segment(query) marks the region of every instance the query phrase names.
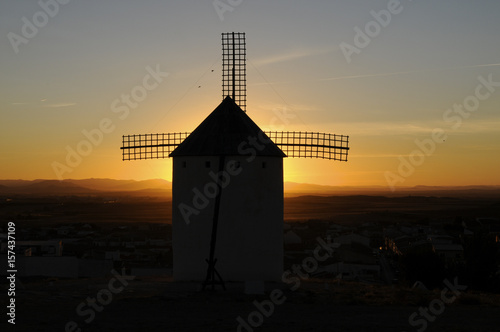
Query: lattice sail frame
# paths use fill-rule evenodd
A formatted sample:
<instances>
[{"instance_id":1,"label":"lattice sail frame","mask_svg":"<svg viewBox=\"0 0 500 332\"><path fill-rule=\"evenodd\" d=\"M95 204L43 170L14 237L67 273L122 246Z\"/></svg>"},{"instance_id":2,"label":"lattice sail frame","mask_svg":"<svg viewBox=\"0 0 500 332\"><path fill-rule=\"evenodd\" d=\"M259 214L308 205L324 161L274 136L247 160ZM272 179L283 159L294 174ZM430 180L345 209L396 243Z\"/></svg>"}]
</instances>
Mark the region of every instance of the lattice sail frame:
<instances>
[{"instance_id":1,"label":"lattice sail frame","mask_svg":"<svg viewBox=\"0 0 500 332\"><path fill-rule=\"evenodd\" d=\"M168 158L170 153L191 133L185 132L180 132L178 133L146 134L132 135L123 135L122 140L122 160L160 159Z\"/></svg>"},{"instance_id":2,"label":"lattice sail frame","mask_svg":"<svg viewBox=\"0 0 500 332\"><path fill-rule=\"evenodd\" d=\"M347 161L349 146L349 136L324 133L310 132L283 131L279 132L264 132L289 158L316 158L340 161ZM134 135L124 135L122 143L122 160L128 160L157 159L169 158L169 154L191 133L183 133L148 134Z\"/></svg>"},{"instance_id":3,"label":"lattice sail frame","mask_svg":"<svg viewBox=\"0 0 500 332\"><path fill-rule=\"evenodd\" d=\"M227 96L231 96L232 98L241 109L246 112L246 104L247 100L246 91L246 42L245 33L229 32L231 33L222 33L222 47L223 51L222 66L222 91L223 89L222 100Z\"/></svg>"},{"instance_id":4,"label":"lattice sail frame","mask_svg":"<svg viewBox=\"0 0 500 332\"><path fill-rule=\"evenodd\" d=\"M316 158L340 161L347 161L349 146L349 137L345 135L339 135L326 133L310 132L282 131L278 132L264 132L288 157L295 158Z\"/></svg>"}]
</instances>

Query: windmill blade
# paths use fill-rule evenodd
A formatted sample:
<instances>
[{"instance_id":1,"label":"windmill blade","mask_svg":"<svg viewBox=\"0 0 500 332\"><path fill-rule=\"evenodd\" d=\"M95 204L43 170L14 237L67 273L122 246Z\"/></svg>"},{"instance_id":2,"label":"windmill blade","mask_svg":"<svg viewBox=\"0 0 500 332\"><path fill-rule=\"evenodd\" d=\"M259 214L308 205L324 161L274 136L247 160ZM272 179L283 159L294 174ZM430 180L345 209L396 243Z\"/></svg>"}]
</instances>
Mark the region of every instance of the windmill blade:
<instances>
[{"instance_id":1,"label":"windmill blade","mask_svg":"<svg viewBox=\"0 0 500 332\"><path fill-rule=\"evenodd\" d=\"M340 161L347 161L349 147L348 146L349 136L324 133L308 132L284 131L264 132L289 158L315 158ZM150 134L128 135L124 135L122 143L122 160L128 160L161 159L168 158L170 153L191 134L188 132L181 132L177 133Z\"/></svg>"},{"instance_id":2,"label":"windmill blade","mask_svg":"<svg viewBox=\"0 0 500 332\"><path fill-rule=\"evenodd\" d=\"M132 160L155 159L159 159L168 158L170 153L191 133L179 132L177 133L147 134L131 135L124 135L122 139L122 160Z\"/></svg>"},{"instance_id":3,"label":"windmill blade","mask_svg":"<svg viewBox=\"0 0 500 332\"><path fill-rule=\"evenodd\" d=\"M289 158L316 158L341 161L347 161L349 146L348 148L349 136L332 134L327 133L309 132L282 131L278 132L264 132Z\"/></svg>"},{"instance_id":4,"label":"windmill blade","mask_svg":"<svg viewBox=\"0 0 500 332\"><path fill-rule=\"evenodd\" d=\"M222 33L222 48L223 52L222 63L222 99L224 100L226 96L230 96L243 111L246 112L246 104L247 100L246 89L246 44L245 33L229 32L231 33Z\"/></svg>"}]
</instances>

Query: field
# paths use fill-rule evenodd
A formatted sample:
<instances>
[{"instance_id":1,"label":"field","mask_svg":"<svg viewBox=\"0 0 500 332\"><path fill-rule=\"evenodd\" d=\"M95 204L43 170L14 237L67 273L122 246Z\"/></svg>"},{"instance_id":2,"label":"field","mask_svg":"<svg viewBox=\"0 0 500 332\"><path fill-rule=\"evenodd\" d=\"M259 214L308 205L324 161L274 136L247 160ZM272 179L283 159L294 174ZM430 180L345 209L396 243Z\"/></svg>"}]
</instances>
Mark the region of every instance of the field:
<instances>
[{"instance_id":1,"label":"field","mask_svg":"<svg viewBox=\"0 0 500 332\"><path fill-rule=\"evenodd\" d=\"M170 276L138 277L125 282L123 289L115 293L109 292L110 282L114 277L110 275L103 278L62 279L54 278L27 278L19 280L16 293L17 309L16 331L72 331L72 322L84 331L351 331L417 331L425 326L427 331L500 331L500 295L469 290L452 302L440 307L441 289L422 291L402 285L371 284L333 280L329 278L305 278L296 290L284 283L266 283L266 293L259 295L245 295L243 283L228 283L228 290L200 291L201 285L197 283L174 282ZM369 195L327 196L300 195L285 197L285 222L293 225L306 224L310 227L308 233L313 239L327 226L313 227L327 222L352 227L382 227L398 224L431 224L437 221L452 223L457 220L470 220L479 216L500 218L500 198L496 195L460 195L440 197L427 195L390 197ZM24 230L50 229L62 225L87 223L98 226L101 231L112 230L120 226L147 224L171 224L171 201L165 197L133 195L126 193L109 193L104 195L39 196L27 195L12 195L3 197L0 206L2 225L8 220L15 220L19 234ZM429 307L433 302L436 307L428 310L439 312L424 320L420 314L411 324L410 315ZM282 292L282 303L269 306L271 293L276 288ZM104 305L93 308L91 303L95 297L100 297ZM254 318L253 325L238 328L242 321L247 322ZM2 298L1 305L7 305Z\"/></svg>"},{"instance_id":2,"label":"field","mask_svg":"<svg viewBox=\"0 0 500 332\"><path fill-rule=\"evenodd\" d=\"M247 321L250 314L255 320L255 331L399 331L415 331L422 327L421 322L412 327L408 318L421 307L426 309L432 301L440 298L440 291L420 292L389 286L373 286L354 283L338 283L322 280L305 280L296 292L281 284L268 284L266 288L270 292L275 289L282 289L284 302L274 306L271 312L268 295L244 295L242 284L228 284L228 291L199 291L201 285L190 283L176 283L168 278L150 278L137 278L128 282L122 293L113 296L108 304L100 306L101 311L93 310L86 304L88 298L95 298L100 291L108 288L108 279L68 280L41 281L28 284L19 294L18 331L64 331L67 323L72 321L85 331L195 331L252 331L245 329L237 330L240 317ZM434 321L428 323L427 331L468 331L487 332L499 331L500 295L469 294L448 305L440 315L430 315ZM269 304L266 308L269 317L259 314L255 302ZM86 314L77 314L77 309L80 304L80 311ZM91 310L95 315L91 320Z\"/></svg>"},{"instance_id":3,"label":"field","mask_svg":"<svg viewBox=\"0 0 500 332\"><path fill-rule=\"evenodd\" d=\"M284 222L292 222L312 220L320 220L347 223L380 220L390 220L401 218L417 220L424 218L447 217L460 215L465 217L486 216L500 217L500 194L496 192L481 195L437 196L421 193L417 196L398 196L394 197L367 195L333 196L296 195L285 197L284 212ZM132 222L171 223L171 212L172 206L170 197L157 195L148 196L132 195L126 192L120 193L113 192L99 195L61 196L17 195L0 197L0 220L19 220L21 224L51 224L81 222L106 222L125 223Z\"/></svg>"}]
</instances>

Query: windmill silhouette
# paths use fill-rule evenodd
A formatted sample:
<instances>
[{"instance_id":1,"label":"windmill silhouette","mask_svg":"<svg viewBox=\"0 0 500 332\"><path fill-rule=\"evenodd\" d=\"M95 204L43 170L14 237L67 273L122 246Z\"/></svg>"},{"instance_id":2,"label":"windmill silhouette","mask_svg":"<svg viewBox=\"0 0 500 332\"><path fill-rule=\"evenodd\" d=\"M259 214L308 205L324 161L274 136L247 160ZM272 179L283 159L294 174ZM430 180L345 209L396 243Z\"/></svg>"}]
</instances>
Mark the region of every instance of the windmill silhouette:
<instances>
[{"instance_id":1,"label":"windmill silhouette","mask_svg":"<svg viewBox=\"0 0 500 332\"><path fill-rule=\"evenodd\" d=\"M173 272L175 280L204 280L203 288L220 284L225 289L224 280L280 280L283 272L283 158L317 158L347 162L348 150L348 136L313 132L280 131L264 132L246 115L246 52L245 33L222 33L223 58L222 75L223 102L192 132L130 135L123 135L122 148L122 160L173 158L172 204L173 254Z\"/></svg>"}]
</instances>

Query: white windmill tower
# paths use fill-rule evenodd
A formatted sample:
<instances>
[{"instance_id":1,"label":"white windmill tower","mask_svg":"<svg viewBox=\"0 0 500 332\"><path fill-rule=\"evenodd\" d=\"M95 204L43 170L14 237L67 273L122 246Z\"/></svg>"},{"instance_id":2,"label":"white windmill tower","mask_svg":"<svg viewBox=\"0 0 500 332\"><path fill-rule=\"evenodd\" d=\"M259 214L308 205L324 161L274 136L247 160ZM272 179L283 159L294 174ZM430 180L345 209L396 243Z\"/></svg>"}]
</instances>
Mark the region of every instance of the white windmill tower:
<instances>
[{"instance_id":1,"label":"white windmill tower","mask_svg":"<svg viewBox=\"0 0 500 332\"><path fill-rule=\"evenodd\" d=\"M223 55L223 101L191 134L181 133L130 135L123 136L123 160L151 159L173 157L173 198L172 205L173 251L173 272L175 280L204 280L204 286L220 284L224 287L224 280L280 280L283 272L283 157L320 158L347 162L348 146L348 136L321 133L301 132L264 132L245 114L246 102L246 60L245 33L222 33Z\"/></svg>"}]
</instances>

